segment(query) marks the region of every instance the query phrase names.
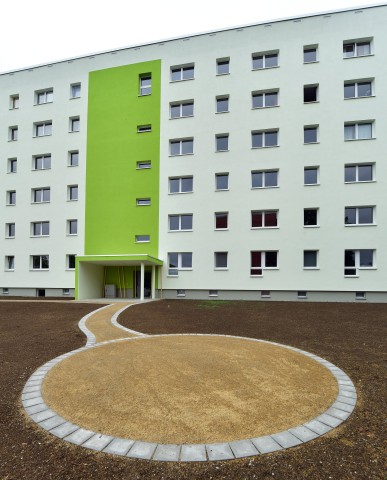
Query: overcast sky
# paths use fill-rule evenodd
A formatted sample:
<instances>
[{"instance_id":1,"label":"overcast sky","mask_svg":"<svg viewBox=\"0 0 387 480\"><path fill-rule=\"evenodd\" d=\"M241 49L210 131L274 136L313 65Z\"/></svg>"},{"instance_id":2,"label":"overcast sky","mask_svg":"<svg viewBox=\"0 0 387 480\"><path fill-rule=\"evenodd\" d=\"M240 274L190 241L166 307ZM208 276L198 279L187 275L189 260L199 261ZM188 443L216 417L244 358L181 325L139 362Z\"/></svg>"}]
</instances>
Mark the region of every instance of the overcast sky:
<instances>
[{"instance_id":1,"label":"overcast sky","mask_svg":"<svg viewBox=\"0 0 387 480\"><path fill-rule=\"evenodd\" d=\"M364 0L311 0L307 1L293 0L195 0L191 1L177 0L146 0L142 2L137 0L78 0L73 2L66 0L0 0L0 72L97 52L178 36L310 13L375 4L376 2Z\"/></svg>"}]
</instances>

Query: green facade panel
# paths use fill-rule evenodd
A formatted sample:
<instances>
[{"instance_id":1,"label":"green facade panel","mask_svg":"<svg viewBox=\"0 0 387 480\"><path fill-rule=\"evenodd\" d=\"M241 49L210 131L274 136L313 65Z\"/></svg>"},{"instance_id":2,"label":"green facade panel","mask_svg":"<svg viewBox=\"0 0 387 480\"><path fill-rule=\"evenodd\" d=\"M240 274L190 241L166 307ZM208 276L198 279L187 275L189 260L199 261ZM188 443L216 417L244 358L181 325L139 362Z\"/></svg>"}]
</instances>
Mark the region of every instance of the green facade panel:
<instances>
[{"instance_id":1,"label":"green facade panel","mask_svg":"<svg viewBox=\"0 0 387 480\"><path fill-rule=\"evenodd\" d=\"M91 72L89 78L87 152L85 218L85 255L146 254L158 257L158 247L160 128L160 100L161 60L147 62ZM140 77L151 74L151 93L147 95L140 95ZM150 242L136 243L135 235L150 235ZM151 161L151 169L137 169L138 161ZM138 126L151 125L151 132L138 133ZM136 200L150 198L149 206L138 206Z\"/></svg>"}]
</instances>

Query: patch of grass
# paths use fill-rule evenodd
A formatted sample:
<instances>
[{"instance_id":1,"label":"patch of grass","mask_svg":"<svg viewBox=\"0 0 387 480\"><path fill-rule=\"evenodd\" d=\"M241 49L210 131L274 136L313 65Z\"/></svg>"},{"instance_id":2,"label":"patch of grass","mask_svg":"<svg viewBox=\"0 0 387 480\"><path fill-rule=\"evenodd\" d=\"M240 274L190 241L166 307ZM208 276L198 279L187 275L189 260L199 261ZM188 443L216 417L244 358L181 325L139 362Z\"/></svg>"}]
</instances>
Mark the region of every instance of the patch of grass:
<instances>
[{"instance_id":1,"label":"patch of grass","mask_svg":"<svg viewBox=\"0 0 387 480\"><path fill-rule=\"evenodd\" d=\"M221 300L204 300L206 301L201 301L201 302L197 304L197 308L211 308L211 309L220 307L231 304L232 302L233 301Z\"/></svg>"}]
</instances>

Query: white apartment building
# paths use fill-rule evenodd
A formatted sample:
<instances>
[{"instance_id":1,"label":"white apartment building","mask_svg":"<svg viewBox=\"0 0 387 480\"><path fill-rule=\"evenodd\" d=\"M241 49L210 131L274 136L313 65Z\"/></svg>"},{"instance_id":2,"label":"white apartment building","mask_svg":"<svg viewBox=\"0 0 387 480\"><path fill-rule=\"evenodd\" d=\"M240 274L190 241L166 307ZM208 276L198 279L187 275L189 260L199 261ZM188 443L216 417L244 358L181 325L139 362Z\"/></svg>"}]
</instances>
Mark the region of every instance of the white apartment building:
<instances>
[{"instance_id":1,"label":"white apartment building","mask_svg":"<svg viewBox=\"0 0 387 480\"><path fill-rule=\"evenodd\" d=\"M387 202L386 198L387 178L387 64L384 60L384 47L387 43L387 5L381 5L273 21L180 38L67 60L0 74L0 149L2 160L0 219L3 224L0 245L4 268L0 268L0 295L37 295L97 298L102 296L271 300L387 302Z\"/></svg>"}]
</instances>

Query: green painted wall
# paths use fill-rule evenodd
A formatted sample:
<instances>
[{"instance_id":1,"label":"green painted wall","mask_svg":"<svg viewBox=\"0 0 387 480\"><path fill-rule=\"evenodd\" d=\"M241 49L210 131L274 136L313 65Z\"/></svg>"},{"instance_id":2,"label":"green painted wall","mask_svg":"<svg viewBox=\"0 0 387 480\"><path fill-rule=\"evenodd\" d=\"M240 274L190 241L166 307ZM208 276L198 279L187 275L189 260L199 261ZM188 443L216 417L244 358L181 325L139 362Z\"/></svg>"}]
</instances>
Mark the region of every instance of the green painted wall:
<instances>
[{"instance_id":1,"label":"green painted wall","mask_svg":"<svg viewBox=\"0 0 387 480\"><path fill-rule=\"evenodd\" d=\"M159 180L160 100L161 60L90 72L89 79L86 186L85 237L85 255L118 254L147 254L158 257ZM152 94L145 96L139 96L139 76L148 73L152 74ZM152 169L136 170L137 161L152 160ZM136 206L136 198L151 198L151 206ZM150 243L135 243L135 235L150 235ZM137 133L138 125L152 125L152 132Z\"/></svg>"}]
</instances>

